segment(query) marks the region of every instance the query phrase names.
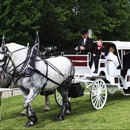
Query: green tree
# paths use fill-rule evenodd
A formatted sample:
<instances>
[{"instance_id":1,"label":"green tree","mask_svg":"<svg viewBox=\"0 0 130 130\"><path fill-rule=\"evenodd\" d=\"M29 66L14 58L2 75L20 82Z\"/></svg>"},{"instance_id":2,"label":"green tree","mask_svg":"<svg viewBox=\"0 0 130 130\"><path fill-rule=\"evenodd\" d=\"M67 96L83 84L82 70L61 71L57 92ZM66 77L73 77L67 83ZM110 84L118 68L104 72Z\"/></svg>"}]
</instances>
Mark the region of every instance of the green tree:
<instances>
[{"instance_id":1,"label":"green tree","mask_svg":"<svg viewBox=\"0 0 130 130\"><path fill-rule=\"evenodd\" d=\"M35 37L35 31L38 30L41 43L41 50L46 46L50 46L54 45L61 49L73 49L77 45L77 41L81 38L79 30L84 27L93 29L93 37L95 41L97 37L101 37L105 40L130 40L130 30L129 32L130 24L129 25L130 17L130 8L129 4L127 0L90 0L42 0L37 1L23 0L3 0L5 1L0 0L0 36L5 35L7 43L13 41L22 44L26 45L27 42L33 44Z\"/></svg>"},{"instance_id":2,"label":"green tree","mask_svg":"<svg viewBox=\"0 0 130 130\"><path fill-rule=\"evenodd\" d=\"M107 1L104 1L104 4L103 5L107 12L107 16L108 16L110 22L109 25L107 24L109 28L105 28L105 25L104 28L102 31L102 36L103 36L105 40L122 40L126 41L130 40L130 30L129 32L130 24L129 25L130 17L130 7L127 1L125 0L111 0Z\"/></svg>"},{"instance_id":3,"label":"green tree","mask_svg":"<svg viewBox=\"0 0 130 130\"><path fill-rule=\"evenodd\" d=\"M13 41L18 43L25 44L28 42L32 42L31 43L34 41L35 37L34 38L35 30L36 30L41 28L40 23L41 22L40 20L42 16L40 9L41 9L41 5L40 2L36 4L37 3L32 1L14 0L5 0L0 2L0 35L2 35L4 34L6 38L6 41L9 42Z\"/></svg>"}]
</instances>

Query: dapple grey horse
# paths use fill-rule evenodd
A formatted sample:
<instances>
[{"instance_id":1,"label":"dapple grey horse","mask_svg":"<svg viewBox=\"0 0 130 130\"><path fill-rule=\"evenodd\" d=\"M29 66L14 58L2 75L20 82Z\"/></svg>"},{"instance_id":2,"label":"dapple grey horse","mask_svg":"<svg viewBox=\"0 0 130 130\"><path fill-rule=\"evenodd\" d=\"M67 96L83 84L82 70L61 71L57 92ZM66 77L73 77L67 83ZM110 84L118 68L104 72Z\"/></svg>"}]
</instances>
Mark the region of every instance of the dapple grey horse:
<instances>
[{"instance_id":1,"label":"dapple grey horse","mask_svg":"<svg viewBox=\"0 0 130 130\"><path fill-rule=\"evenodd\" d=\"M61 94L63 98L63 104L59 113L56 117L56 120L59 121L63 120L65 114L69 114L71 109L70 102L68 101L68 97L69 87L71 87L71 83L74 76L74 67L71 61L65 57L61 56L45 59L41 59L40 57L36 56L35 61L35 67L34 72L31 76L27 77L22 77L20 73L24 71L23 65L25 62L27 56L28 50L26 47L15 43L12 43L4 45L0 48L0 71L1 75L0 75L3 79L5 73L18 77L19 75L21 76L17 82L17 86L22 90L22 94L25 100L24 105L25 110L26 108L27 119L28 117L28 122L26 123L26 127L28 127L32 126L37 123L38 118L37 117L30 104L31 102L39 93L51 90L57 89Z\"/></svg>"}]
</instances>

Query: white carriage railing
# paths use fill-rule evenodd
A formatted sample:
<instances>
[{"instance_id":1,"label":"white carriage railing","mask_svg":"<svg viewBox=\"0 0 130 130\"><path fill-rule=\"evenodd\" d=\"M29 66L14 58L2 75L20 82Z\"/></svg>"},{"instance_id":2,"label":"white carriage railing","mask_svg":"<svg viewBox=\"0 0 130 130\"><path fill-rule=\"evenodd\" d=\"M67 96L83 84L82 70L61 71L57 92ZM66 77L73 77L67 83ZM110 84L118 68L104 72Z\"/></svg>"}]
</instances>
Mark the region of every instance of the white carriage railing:
<instances>
[{"instance_id":1,"label":"white carriage railing","mask_svg":"<svg viewBox=\"0 0 130 130\"><path fill-rule=\"evenodd\" d=\"M87 73L87 75L91 75L92 73L89 66L90 57L89 54L87 55L65 55L66 57L70 59L73 63L75 68L75 78L79 78L79 76L82 77L86 75Z\"/></svg>"}]
</instances>

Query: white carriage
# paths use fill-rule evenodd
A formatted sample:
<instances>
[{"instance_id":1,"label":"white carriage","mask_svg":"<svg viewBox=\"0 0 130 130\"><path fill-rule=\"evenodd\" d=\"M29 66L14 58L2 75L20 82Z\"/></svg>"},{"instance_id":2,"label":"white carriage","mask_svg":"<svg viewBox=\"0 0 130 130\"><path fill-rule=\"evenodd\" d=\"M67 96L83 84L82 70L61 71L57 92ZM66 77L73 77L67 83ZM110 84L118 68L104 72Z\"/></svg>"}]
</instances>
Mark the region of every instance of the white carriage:
<instances>
[{"instance_id":1,"label":"white carriage","mask_svg":"<svg viewBox=\"0 0 130 130\"><path fill-rule=\"evenodd\" d=\"M71 82L78 83L76 82L84 83L85 87L90 90L90 98L92 106L96 109L100 109L103 108L106 103L107 99L108 93L111 94L115 93L117 89L120 89L124 95L128 95L130 92L130 68L124 69L124 63L123 65L125 55L129 55L130 51L130 42L114 41L103 41L103 44L107 49L109 45L114 45L116 49L116 55L117 55L120 66L119 69L117 69L114 63L115 62L110 59L101 59L99 60L98 73L93 73L94 69L94 67L93 65L91 69L89 66L90 57L90 53L87 55L74 55L70 54L64 55L67 57L72 60L73 63L75 67L75 76L73 81ZM57 103L60 105L62 104L62 98L60 94L56 91L55 94L55 98ZM130 57L130 56L127 56L128 59L126 59L128 64ZM122 75L122 70L123 72L126 75ZM96 45L95 42L94 45L95 46ZM126 66L130 66L130 64Z\"/></svg>"}]
</instances>

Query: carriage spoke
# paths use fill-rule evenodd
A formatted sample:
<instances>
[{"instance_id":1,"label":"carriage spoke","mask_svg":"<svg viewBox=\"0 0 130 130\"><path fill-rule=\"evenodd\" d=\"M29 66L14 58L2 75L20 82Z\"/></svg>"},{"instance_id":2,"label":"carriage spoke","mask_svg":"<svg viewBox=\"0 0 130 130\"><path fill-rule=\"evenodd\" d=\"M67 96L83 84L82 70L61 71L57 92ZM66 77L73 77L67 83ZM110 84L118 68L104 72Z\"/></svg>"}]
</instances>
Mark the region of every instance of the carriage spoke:
<instances>
[{"instance_id":1,"label":"carriage spoke","mask_svg":"<svg viewBox=\"0 0 130 130\"><path fill-rule=\"evenodd\" d=\"M97 96L96 96L92 99L93 103L96 98L97 100Z\"/></svg>"},{"instance_id":2,"label":"carriage spoke","mask_svg":"<svg viewBox=\"0 0 130 130\"><path fill-rule=\"evenodd\" d=\"M101 96L101 101L103 102L105 97L103 96Z\"/></svg>"},{"instance_id":3,"label":"carriage spoke","mask_svg":"<svg viewBox=\"0 0 130 130\"><path fill-rule=\"evenodd\" d=\"M97 98L94 103L95 105L96 107L97 105Z\"/></svg>"},{"instance_id":4,"label":"carriage spoke","mask_svg":"<svg viewBox=\"0 0 130 130\"><path fill-rule=\"evenodd\" d=\"M57 99L59 100L63 99L61 97L61 95L57 95Z\"/></svg>"},{"instance_id":5,"label":"carriage spoke","mask_svg":"<svg viewBox=\"0 0 130 130\"><path fill-rule=\"evenodd\" d=\"M102 105L102 100L100 99L99 107L103 106Z\"/></svg>"},{"instance_id":6,"label":"carriage spoke","mask_svg":"<svg viewBox=\"0 0 130 130\"><path fill-rule=\"evenodd\" d=\"M100 94L103 95L107 94L106 93L106 91L104 91Z\"/></svg>"}]
</instances>

